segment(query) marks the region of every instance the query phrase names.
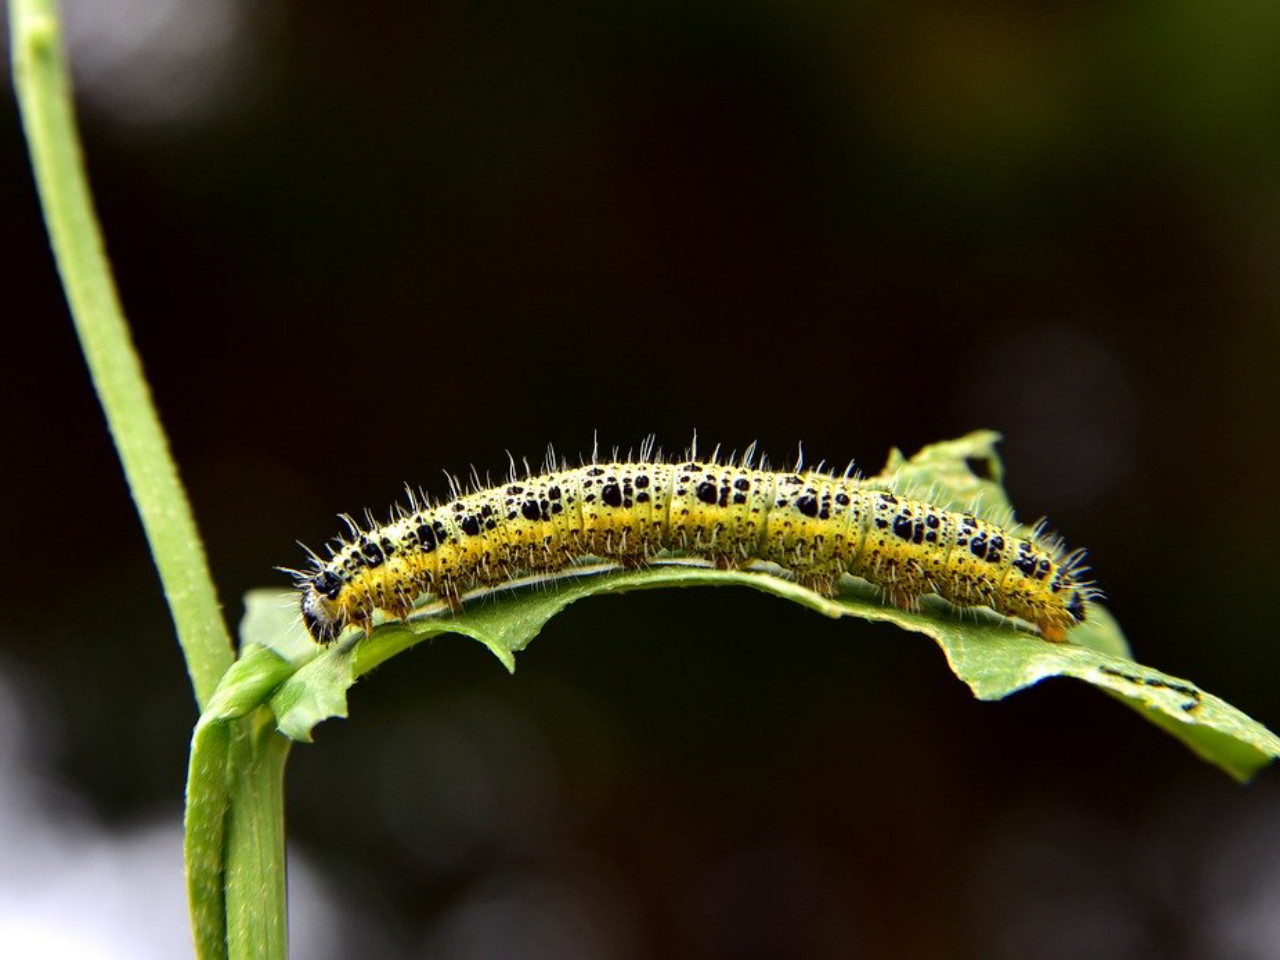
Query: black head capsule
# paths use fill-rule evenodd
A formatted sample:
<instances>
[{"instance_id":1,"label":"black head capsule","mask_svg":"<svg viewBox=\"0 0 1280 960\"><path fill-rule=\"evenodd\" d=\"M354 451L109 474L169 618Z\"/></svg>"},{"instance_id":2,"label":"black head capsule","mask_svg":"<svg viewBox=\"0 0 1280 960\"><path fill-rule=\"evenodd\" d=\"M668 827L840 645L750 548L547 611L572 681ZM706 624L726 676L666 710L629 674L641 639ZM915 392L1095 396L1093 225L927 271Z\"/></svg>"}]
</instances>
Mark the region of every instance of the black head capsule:
<instances>
[{"instance_id":1,"label":"black head capsule","mask_svg":"<svg viewBox=\"0 0 1280 960\"><path fill-rule=\"evenodd\" d=\"M308 583L312 588L329 600L336 600L343 585L343 579L330 570L324 570L312 578Z\"/></svg>"},{"instance_id":2,"label":"black head capsule","mask_svg":"<svg viewBox=\"0 0 1280 960\"><path fill-rule=\"evenodd\" d=\"M341 580L329 572L317 576L303 589L300 600L300 612L305 628L316 642L323 645L331 643L336 640L342 629L341 608L336 601L336 596L342 585ZM327 576L337 580L337 587L333 589L331 597L326 591L321 591L317 582Z\"/></svg>"}]
</instances>

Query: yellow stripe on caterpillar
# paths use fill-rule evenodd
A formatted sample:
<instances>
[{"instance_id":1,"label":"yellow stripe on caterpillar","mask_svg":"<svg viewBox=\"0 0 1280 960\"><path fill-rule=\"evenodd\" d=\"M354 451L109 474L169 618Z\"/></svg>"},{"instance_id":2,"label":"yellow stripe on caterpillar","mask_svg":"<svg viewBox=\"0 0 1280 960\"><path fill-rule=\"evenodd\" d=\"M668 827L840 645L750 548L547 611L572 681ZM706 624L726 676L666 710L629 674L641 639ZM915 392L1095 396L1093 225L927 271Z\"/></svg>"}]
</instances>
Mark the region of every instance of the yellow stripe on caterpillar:
<instances>
[{"instance_id":1,"label":"yellow stripe on caterpillar","mask_svg":"<svg viewBox=\"0 0 1280 960\"><path fill-rule=\"evenodd\" d=\"M615 461L546 472L465 493L437 505L414 496L387 524L363 529L348 519L352 535L337 542L327 561L313 556L313 569L296 575L303 623L317 643L331 643L350 625L369 632L376 609L400 619L431 599L459 608L461 595L530 575L562 571L591 555L634 568L661 557L699 557L729 569L764 560L790 572L803 585L830 596L843 575L859 576L882 590L888 603L914 610L923 594L937 594L957 605L985 607L1032 623L1046 641L1063 642L1068 629L1083 620L1097 590L1083 578L1082 553L1066 555L1056 539L913 497L873 487L853 476L811 471L776 471L749 464L698 460L662 461L645 449L637 461Z\"/></svg>"}]
</instances>

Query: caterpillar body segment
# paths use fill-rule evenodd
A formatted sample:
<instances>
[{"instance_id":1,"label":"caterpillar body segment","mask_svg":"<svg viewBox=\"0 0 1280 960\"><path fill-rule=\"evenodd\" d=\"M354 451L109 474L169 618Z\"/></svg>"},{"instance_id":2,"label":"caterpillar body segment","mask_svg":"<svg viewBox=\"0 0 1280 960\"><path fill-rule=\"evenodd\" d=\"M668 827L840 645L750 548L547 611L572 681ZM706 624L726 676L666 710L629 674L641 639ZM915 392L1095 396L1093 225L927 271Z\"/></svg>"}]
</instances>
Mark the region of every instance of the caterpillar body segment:
<instances>
[{"instance_id":1,"label":"caterpillar body segment","mask_svg":"<svg viewBox=\"0 0 1280 960\"><path fill-rule=\"evenodd\" d=\"M1066 555L1057 540L966 512L949 510L927 499L873 487L848 475L787 471L693 459L671 462L650 459L647 449L638 461L598 463L556 470L465 493L435 506L414 496L387 525L358 528L338 543L330 560L313 559L313 569L297 576L302 619L311 636L320 643L331 643L350 625L368 632L376 609L402 619L422 603L438 599L459 610L462 594L524 576L561 571L588 555L635 567L660 557L700 557L726 569L766 560L790 572L802 584L830 596L843 575L859 576L881 589L888 603L914 610L924 594L937 594L961 607L985 607L1032 623L1044 639L1061 643L1070 627L1084 620L1095 589L1084 578L1079 554Z\"/></svg>"}]
</instances>

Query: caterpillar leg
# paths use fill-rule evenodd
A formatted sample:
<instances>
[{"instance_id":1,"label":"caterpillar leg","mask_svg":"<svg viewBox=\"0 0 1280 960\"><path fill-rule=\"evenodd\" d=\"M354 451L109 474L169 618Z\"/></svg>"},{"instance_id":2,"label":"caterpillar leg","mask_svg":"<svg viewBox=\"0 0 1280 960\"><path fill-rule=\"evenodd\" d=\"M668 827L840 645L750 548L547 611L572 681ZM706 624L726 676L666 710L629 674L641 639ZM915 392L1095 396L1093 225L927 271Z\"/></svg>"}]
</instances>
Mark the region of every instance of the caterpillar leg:
<instances>
[{"instance_id":1,"label":"caterpillar leg","mask_svg":"<svg viewBox=\"0 0 1280 960\"><path fill-rule=\"evenodd\" d=\"M885 587L884 598L887 603L901 610L909 612L919 612L922 593L905 589L900 585L896 587Z\"/></svg>"},{"instance_id":2,"label":"caterpillar leg","mask_svg":"<svg viewBox=\"0 0 1280 960\"><path fill-rule=\"evenodd\" d=\"M809 573L811 574L797 576L797 581L800 586L813 591L825 597L833 597L836 593L836 582L837 578L829 575Z\"/></svg>"},{"instance_id":3,"label":"caterpillar leg","mask_svg":"<svg viewBox=\"0 0 1280 960\"><path fill-rule=\"evenodd\" d=\"M454 580L441 578L433 586L433 592L437 600L447 604L452 615L457 615L463 613L463 606L457 584Z\"/></svg>"},{"instance_id":4,"label":"caterpillar leg","mask_svg":"<svg viewBox=\"0 0 1280 960\"><path fill-rule=\"evenodd\" d=\"M386 608L387 613L393 618L401 622L406 622L413 608L412 602L404 598L398 597Z\"/></svg>"},{"instance_id":5,"label":"caterpillar leg","mask_svg":"<svg viewBox=\"0 0 1280 960\"><path fill-rule=\"evenodd\" d=\"M1044 640L1055 643L1066 643L1066 630L1062 625L1054 623L1041 623L1037 625L1041 636Z\"/></svg>"}]
</instances>

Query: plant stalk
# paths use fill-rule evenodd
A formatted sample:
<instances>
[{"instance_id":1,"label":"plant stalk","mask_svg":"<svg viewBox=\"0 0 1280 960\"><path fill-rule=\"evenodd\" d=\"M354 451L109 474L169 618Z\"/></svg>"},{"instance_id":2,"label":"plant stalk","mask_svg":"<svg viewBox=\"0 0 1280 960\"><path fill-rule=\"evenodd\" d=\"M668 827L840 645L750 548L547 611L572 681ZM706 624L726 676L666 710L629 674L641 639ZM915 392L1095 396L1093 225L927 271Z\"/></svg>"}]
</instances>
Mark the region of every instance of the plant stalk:
<instances>
[{"instance_id":1,"label":"plant stalk","mask_svg":"<svg viewBox=\"0 0 1280 960\"><path fill-rule=\"evenodd\" d=\"M69 75L60 37L60 25L55 0L9 0L13 73L34 173L53 249L75 327L161 578L196 697L201 709L234 659L233 646L224 623L196 525L127 326L107 258L86 175L76 127Z\"/></svg>"},{"instance_id":2,"label":"plant stalk","mask_svg":"<svg viewBox=\"0 0 1280 960\"><path fill-rule=\"evenodd\" d=\"M77 334L161 578L196 699L202 712L235 657L193 516L123 313L94 208L76 127L70 80L55 0L9 0L13 76L44 217ZM262 710L255 716L198 729L193 741L185 823L189 897L199 957L285 958L286 906L284 880L283 773L288 744L272 731L270 714Z\"/></svg>"}]
</instances>

